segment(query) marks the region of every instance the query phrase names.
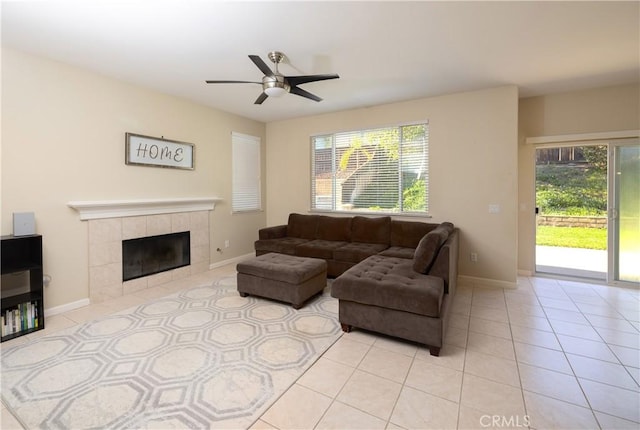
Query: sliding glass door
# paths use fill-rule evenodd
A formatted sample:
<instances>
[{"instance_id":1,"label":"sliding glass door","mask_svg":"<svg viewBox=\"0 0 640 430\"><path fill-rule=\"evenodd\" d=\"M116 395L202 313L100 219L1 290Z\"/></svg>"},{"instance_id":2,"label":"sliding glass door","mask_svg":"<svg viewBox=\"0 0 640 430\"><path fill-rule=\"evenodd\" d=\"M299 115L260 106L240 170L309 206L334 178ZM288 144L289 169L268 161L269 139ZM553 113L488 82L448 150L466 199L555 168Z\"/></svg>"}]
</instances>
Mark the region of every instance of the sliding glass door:
<instances>
[{"instance_id":1,"label":"sliding glass door","mask_svg":"<svg viewBox=\"0 0 640 430\"><path fill-rule=\"evenodd\" d=\"M608 231L607 214L607 168L608 150L607 145L546 146L536 149L536 205L537 209L536 230L536 272L604 280L607 280L607 235Z\"/></svg>"},{"instance_id":2,"label":"sliding glass door","mask_svg":"<svg viewBox=\"0 0 640 430\"><path fill-rule=\"evenodd\" d=\"M640 282L640 146L637 141L615 144L611 145L610 152L613 165L610 176L610 184L613 188L613 193L611 193L609 218L612 229L609 241L611 250L609 261L612 269L609 274L609 281L615 281L636 283Z\"/></svg>"},{"instance_id":3,"label":"sliding glass door","mask_svg":"<svg viewBox=\"0 0 640 430\"><path fill-rule=\"evenodd\" d=\"M579 145L555 146L546 145L536 148L536 206L538 210L536 234L536 272L604 280L611 284L627 284L631 285L640 283L640 145L637 139L616 139Z\"/></svg>"}]
</instances>

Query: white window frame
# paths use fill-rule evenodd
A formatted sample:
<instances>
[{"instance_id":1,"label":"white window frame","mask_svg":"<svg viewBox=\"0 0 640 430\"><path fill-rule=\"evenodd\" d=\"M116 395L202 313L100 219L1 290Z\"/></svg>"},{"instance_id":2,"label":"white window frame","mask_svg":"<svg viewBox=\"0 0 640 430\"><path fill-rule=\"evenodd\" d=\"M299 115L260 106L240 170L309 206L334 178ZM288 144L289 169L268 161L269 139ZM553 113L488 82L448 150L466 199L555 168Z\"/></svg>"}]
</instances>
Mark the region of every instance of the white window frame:
<instances>
[{"instance_id":1,"label":"white window frame","mask_svg":"<svg viewBox=\"0 0 640 430\"><path fill-rule=\"evenodd\" d=\"M420 122L396 124L389 126L374 127L365 129L330 133L324 133L311 136L310 140L311 156L311 163L310 174L311 178L310 212L325 212L375 214L430 217L429 212L429 121L425 120ZM344 136L350 134L356 135L381 130L396 129L400 131L403 127L418 126L422 124L425 128L425 138L423 142L424 148L421 163L421 174L425 184L424 197L424 210L413 210L404 208L405 201L403 194L404 186L402 177L404 163L416 160L412 159L402 158L403 150L403 144L398 145L398 164L399 168L398 175L399 190L397 207L390 209L372 209L351 207L341 201L340 180L337 176L340 161L337 152L336 136ZM331 148L330 172L327 171L328 164L325 160L324 166L316 165L316 140L320 144L324 143L326 151ZM315 171L324 171L325 178L321 179L322 174ZM327 184L327 176L330 176L331 183ZM324 180L325 184L319 184L319 180ZM329 188L331 195L325 194ZM321 193L320 189L324 189L325 193ZM398 136L403 136L401 131ZM385 186L384 182L379 185ZM323 138L324 142L318 140Z\"/></svg>"},{"instance_id":2,"label":"white window frame","mask_svg":"<svg viewBox=\"0 0 640 430\"><path fill-rule=\"evenodd\" d=\"M235 132L232 132L232 213L242 213L258 211L262 211L261 178L261 142L259 137L244 134Z\"/></svg>"}]
</instances>

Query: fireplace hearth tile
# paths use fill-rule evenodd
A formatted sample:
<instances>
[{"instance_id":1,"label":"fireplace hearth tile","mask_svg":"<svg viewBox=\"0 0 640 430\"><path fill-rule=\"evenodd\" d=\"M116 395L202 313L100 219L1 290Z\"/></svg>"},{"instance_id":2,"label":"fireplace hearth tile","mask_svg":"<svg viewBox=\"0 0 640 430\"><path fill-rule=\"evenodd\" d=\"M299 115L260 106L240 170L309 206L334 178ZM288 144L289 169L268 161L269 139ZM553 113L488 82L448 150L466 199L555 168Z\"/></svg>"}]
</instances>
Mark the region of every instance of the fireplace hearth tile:
<instances>
[{"instance_id":1,"label":"fireplace hearth tile","mask_svg":"<svg viewBox=\"0 0 640 430\"><path fill-rule=\"evenodd\" d=\"M92 267L89 268L90 282L93 287L101 288L104 287L119 283L122 284L122 276L121 263L113 263L100 266Z\"/></svg>"},{"instance_id":2,"label":"fireplace hearth tile","mask_svg":"<svg viewBox=\"0 0 640 430\"><path fill-rule=\"evenodd\" d=\"M94 243L90 245L89 256L89 266L92 267L101 266L114 263L122 263L122 250L121 241L112 241L114 242Z\"/></svg>"},{"instance_id":3,"label":"fireplace hearth tile","mask_svg":"<svg viewBox=\"0 0 640 430\"><path fill-rule=\"evenodd\" d=\"M191 273L192 275L205 272L209 270L210 269L208 260L198 263L192 263L190 267L191 267Z\"/></svg>"},{"instance_id":4,"label":"fireplace hearth tile","mask_svg":"<svg viewBox=\"0 0 640 430\"><path fill-rule=\"evenodd\" d=\"M204 246L209 247L209 230L196 230L192 229L190 237L191 241L191 247Z\"/></svg>"},{"instance_id":5,"label":"fireplace hearth tile","mask_svg":"<svg viewBox=\"0 0 640 430\"><path fill-rule=\"evenodd\" d=\"M191 231L204 230L209 231L209 217L207 212L202 211L198 212L193 212L189 213L191 222ZM207 236L208 238L208 233Z\"/></svg>"},{"instance_id":6,"label":"fireplace hearth tile","mask_svg":"<svg viewBox=\"0 0 640 430\"><path fill-rule=\"evenodd\" d=\"M164 284L173 280L172 272L177 269L174 269L169 271L158 273L145 277L148 281L149 287L152 287Z\"/></svg>"},{"instance_id":7,"label":"fireplace hearth tile","mask_svg":"<svg viewBox=\"0 0 640 430\"><path fill-rule=\"evenodd\" d=\"M140 291L146 289L149 285L148 280L148 276L143 278L139 278L132 280L126 281L122 283L123 289L123 294L125 295Z\"/></svg>"},{"instance_id":8,"label":"fireplace hearth tile","mask_svg":"<svg viewBox=\"0 0 640 430\"><path fill-rule=\"evenodd\" d=\"M191 266L186 266L184 267L178 268L173 270L169 272L172 276L172 280L178 280L186 278L190 276L191 276Z\"/></svg>"},{"instance_id":9,"label":"fireplace hearth tile","mask_svg":"<svg viewBox=\"0 0 640 430\"><path fill-rule=\"evenodd\" d=\"M174 233L185 231L189 231L191 222L190 223L190 218L188 213L178 213L174 214L171 214L171 232Z\"/></svg>"},{"instance_id":10,"label":"fireplace hearth tile","mask_svg":"<svg viewBox=\"0 0 640 430\"><path fill-rule=\"evenodd\" d=\"M210 266L209 211L200 211L155 215L149 215L89 220L89 297L92 303L96 303L134 293L139 292L196 274L208 271ZM191 265L122 283L122 240L133 239L162 234L176 233L183 231L190 231L190 243Z\"/></svg>"},{"instance_id":11,"label":"fireplace hearth tile","mask_svg":"<svg viewBox=\"0 0 640 430\"><path fill-rule=\"evenodd\" d=\"M122 239L125 240L141 237L147 236L147 221L146 216L136 216L134 217L130 217L122 218Z\"/></svg>"},{"instance_id":12,"label":"fireplace hearth tile","mask_svg":"<svg viewBox=\"0 0 640 430\"><path fill-rule=\"evenodd\" d=\"M206 246L194 246L192 245L190 250L191 256L191 263L192 265L196 263L207 262L209 261L209 249L208 245Z\"/></svg>"},{"instance_id":13,"label":"fireplace hearth tile","mask_svg":"<svg viewBox=\"0 0 640 430\"><path fill-rule=\"evenodd\" d=\"M115 219L109 219L91 220L89 223L89 231L90 243L101 243L117 241L122 241L122 224L121 219L113 218Z\"/></svg>"},{"instance_id":14,"label":"fireplace hearth tile","mask_svg":"<svg viewBox=\"0 0 640 430\"><path fill-rule=\"evenodd\" d=\"M153 236L171 233L171 214L163 214L159 215L151 215L147 216L147 236Z\"/></svg>"},{"instance_id":15,"label":"fireplace hearth tile","mask_svg":"<svg viewBox=\"0 0 640 430\"><path fill-rule=\"evenodd\" d=\"M101 303L113 299L118 298L123 296L123 282L113 284L109 285L105 285L98 287L90 289L90 300L92 304Z\"/></svg>"}]
</instances>

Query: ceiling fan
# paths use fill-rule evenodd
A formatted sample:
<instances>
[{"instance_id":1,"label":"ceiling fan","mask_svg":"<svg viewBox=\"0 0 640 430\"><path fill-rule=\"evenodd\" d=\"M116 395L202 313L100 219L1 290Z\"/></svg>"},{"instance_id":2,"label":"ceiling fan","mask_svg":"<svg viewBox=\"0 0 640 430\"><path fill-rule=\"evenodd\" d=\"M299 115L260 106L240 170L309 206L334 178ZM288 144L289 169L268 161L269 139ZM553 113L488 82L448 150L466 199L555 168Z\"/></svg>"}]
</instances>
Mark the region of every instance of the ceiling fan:
<instances>
[{"instance_id":1,"label":"ceiling fan","mask_svg":"<svg viewBox=\"0 0 640 430\"><path fill-rule=\"evenodd\" d=\"M284 76L278 70L278 64L282 62L285 57L283 52L273 51L268 53L268 57L275 65L275 71L272 71L262 59L256 55L249 55L249 57L264 75L261 82L249 81L223 80L208 80L205 82L210 84L225 83L252 83L262 85L263 91L253 104L262 104L269 96L278 97L288 92L300 96L319 102L321 98L297 86L302 84L319 81L339 78L338 74L299 75L301 76Z\"/></svg>"}]
</instances>

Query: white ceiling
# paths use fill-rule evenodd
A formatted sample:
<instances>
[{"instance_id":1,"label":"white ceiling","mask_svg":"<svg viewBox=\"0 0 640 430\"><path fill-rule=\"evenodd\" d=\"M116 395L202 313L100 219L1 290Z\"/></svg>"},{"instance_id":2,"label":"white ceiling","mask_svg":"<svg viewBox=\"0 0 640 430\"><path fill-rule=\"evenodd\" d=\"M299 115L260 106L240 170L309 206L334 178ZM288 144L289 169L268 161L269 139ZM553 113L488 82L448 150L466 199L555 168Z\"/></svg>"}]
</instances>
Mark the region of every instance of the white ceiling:
<instances>
[{"instance_id":1,"label":"white ceiling","mask_svg":"<svg viewBox=\"0 0 640 430\"><path fill-rule=\"evenodd\" d=\"M640 81L640 2L287 2L151 1L129 0L92 1L52 1L2 1L2 45L86 68L116 78L264 122L509 84L518 85L522 97ZM271 66L266 54L274 49L286 53L287 61L280 69L285 75L339 73L340 79L306 84L301 87L325 99L319 103L290 94L253 105L262 88L253 84L204 84L206 79L261 80L262 74L246 55L258 54Z\"/></svg>"}]
</instances>

